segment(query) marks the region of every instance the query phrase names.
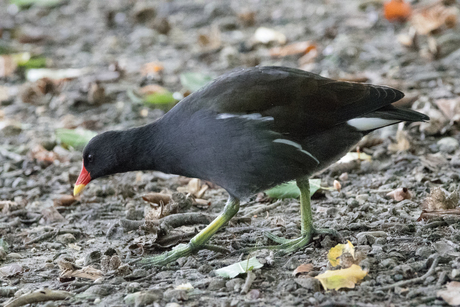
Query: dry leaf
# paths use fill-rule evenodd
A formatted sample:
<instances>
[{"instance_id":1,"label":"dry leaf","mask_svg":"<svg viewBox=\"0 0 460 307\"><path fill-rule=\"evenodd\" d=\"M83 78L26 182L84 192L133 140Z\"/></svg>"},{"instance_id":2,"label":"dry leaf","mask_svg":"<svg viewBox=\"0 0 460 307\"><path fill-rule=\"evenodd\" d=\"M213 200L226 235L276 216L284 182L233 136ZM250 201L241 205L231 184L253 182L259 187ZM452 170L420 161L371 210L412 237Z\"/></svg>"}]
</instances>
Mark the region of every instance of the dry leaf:
<instances>
[{"instance_id":1,"label":"dry leaf","mask_svg":"<svg viewBox=\"0 0 460 307\"><path fill-rule=\"evenodd\" d=\"M83 267L82 269L71 272L70 275L72 277L76 277L94 280L96 280L102 277L103 277L103 273L101 270L95 269L95 268L91 266L86 266L88 267Z\"/></svg>"},{"instance_id":2,"label":"dry leaf","mask_svg":"<svg viewBox=\"0 0 460 307\"><path fill-rule=\"evenodd\" d=\"M345 253L349 253L350 254L354 257L354 253L355 249L353 245L349 240L346 244L339 244L329 250L328 255L328 259L330 263L333 267L340 265L340 256Z\"/></svg>"},{"instance_id":3,"label":"dry leaf","mask_svg":"<svg viewBox=\"0 0 460 307\"><path fill-rule=\"evenodd\" d=\"M455 208L457 209L434 210L423 210L420 216L417 220L418 221L424 220L437 219L448 216L460 216L460 208Z\"/></svg>"},{"instance_id":4,"label":"dry leaf","mask_svg":"<svg viewBox=\"0 0 460 307\"><path fill-rule=\"evenodd\" d=\"M446 301L449 305L454 306L460 305L460 282L456 281L453 281L446 284L447 289L445 290L439 290L437 293L437 297L440 297Z\"/></svg>"},{"instance_id":5,"label":"dry leaf","mask_svg":"<svg viewBox=\"0 0 460 307\"><path fill-rule=\"evenodd\" d=\"M453 209L457 207L459 202L459 195L458 191L453 191L455 192L450 193L438 187L434 187L436 188L431 189L430 193L423 202L422 208L426 210L440 210Z\"/></svg>"},{"instance_id":6,"label":"dry leaf","mask_svg":"<svg viewBox=\"0 0 460 307\"><path fill-rule=\"evenodd\" d=\"M368 272L363 270L359 265L353 264L352 266L346 269L337 270L331 271L329 270L324 273L314 277L319 280L323 286L325 290L333 289L337 290L341 288L354 288L356 283L362 280L366 276Z\"/></svg>"},{"instance_id":7,"label":"dry leaf","mask_svg":"<svg viewBox=\"0 0 460 307\"><path fill-rule=\"evenodd\" d=\"M198 36L198 43L202 49L206 51L215 50L221 47L222 46L221 33L218 27L216 25L211 27L211 28L207 33L203 33Z\"/></svg>"},{"instance_id":8,"label":"dry leaf","mask_svg":"<svg viewBox=\"0 0 460 307\"><path fill-rule=\"evenodd\" d=\"M209 186L205 184L202 184L201 180L196 178L192 179L191 179L186 187L178 187L176 191L187 194L190 194L197 198L201 198L203 197L205 192L209 189Z\"/></svg>"},{"instance_id":9,"label":"dry leaf","mask_svg":"<svg viewBox=\"0 0 460 307\"><path fill-rule=\"evenodd\" d=\"M403 0L389 0L391 1L387 1L384 5L384 15L386 19L393 22L394 21L405 21L411 14L412 10L410 4L406 2Z\"/></svg>"},{"instance_id":10,"label":"dry leaf","mask_svg":"<svg viewBox=\"0 0 460 307\"><path fill-rule=\"evenodd\" d=\"M357 160L359 161L363 160L367 161L371 161L372 159L373 158L369 155L365 153L361 152L348 152L345 156L340 159L337 163L346 163Z\"/></svg>"},{"instance_id":11,"label":"dry leaf","mask_svg":"<svg viewBox=\"0 0 460 307\"><path fill-rule=\"evenodd\" d=\"M449 6L444 5L442 1L417 10L412 14L411 22L413 26L419 34L423 35L427 35L439 30L443 28L452 28L456 25L459 13L459 9L455 5Z\"/></svg>"},{"instance_id":12,"label":"dry leaf","mask_svg":"<svg viewBox=\"0 0 460 307\"><path fill-rule=\"evenodd\" d=\"M407 188L403 187L405 188L399 188L392 191L387 194L386 196L390 197L398 202L407 199L411 199L412 197L411 193L410 192Z\"/></svg>"},{"instance_id":13,"label":"dry leaf","mask_svg":"<svg viewBox=\"0 0 460 307\"><path fill-rule=\"evenodd\" d=\"M44 209L40 212L42 213L45 224L51 224L57 222L64 222L65 220L65 218L57 211L55 207L49 207Z\"/></svg>"},{"instance_id":14,"label":"dry leaf","mask_svg":"<svg viewBox=\"0 0 460 307\"><path fill-rule=\"evenodd\" d=\"M293 276L296 276L302 273L308 273L314 269L313 264L309 263L310 264L302 264L296 268L293 272Z\"/></svg>"},{"instance_id":15,"label":"dry leaf","mask_svg":"<svg viewBox=\"0 0 460 307\"><path fill-rule=\"evenodd\" d=\"M162 193L158 193L152 192L150 193L145 194L142 196L143 200L144 200L151 203L159 204L163 203L164 205L168 204L171 200L171 196L170 194Z\"/></svg>"},{"instance_id":16,"label":"dry leaf","mask_svg":"<svg viewBox=\"0 0 460 307\"><path fill-rule=\"evenodd\" d=\"M293 55L306 54L313 50L316 50L316 46L313 42L309 41L306 41L302 42L298 42L292 43L282 47L274 47L269 50L270 56L275 57L283 57Z\"/></svg>"},{"instance_id":17,"label":"dry leaf","mask_svg":"<svg viewBox=\"0 0 460 307\"><path fill-rule=\"evenodd\" d=\"M155 80L161 80L164 68L162 63L158 62L152 62L144 64L140 71L142 77L149 77Z\"/></svg>"},{"instance_id":18,"label":"dry leaf","mask_svg":"<svg viewBox=\"0 0 460 307\"><path fill-rule=\"evenodd\" d=\"M58 160L58 156L55 152L46 150L43 146L39 145L36 145L31 151L31 158L44 163L47 165L51 165L55 160Z\"/></svg>"},{"instance_id":19,"label":"dry leaf","mask_svg":"<svg viewBox=\"0 0 460 307\"><path fill-rule=\"evenodd\" d=\"M139 90L141 94L146 95L154 94L159 93L165 93L169 92L167 89L159 85L155 84L151 84L140 88Z\"/></svg>"},{"instance_id":20,"label":"dry leaf","mask_svg":"<svg viewBox=\"0 0 460 307\"><path fill-rule=\"evenodd\" d=\"M455 97L457 98L443 99L439 99L435 100L435 103L445 116L450 120L455 122L460 121L460 97Z\"/></svg>"},{"instance_id":21,"label":"dry leaf","mask_svg":"<svg viewBox=\"0 0 460 307\"><path fill-rule=\"evenodd\" d=\"M1 55L0 58L0 78L8 77L9 76L14 73L17 67L17 63L13 58L11 55Z\"/></svg>"},{"instance_id":22,"label":"dry leaf","mask_svg":"<svg viewBox=\"0 0 460 307\"><path fill-rule=\"evenodd\" d=\"M333 183L334 189L335 189L339 192L341 191L341 187L342 187L340 182L336 180L335 179Z\"/></svg>"},{"instance_id":23,"label":"dry leaf","mask_svg":"<svg viewBox=\"0 0 460 307\"><path fill-rule=\"evenodd\" d=\"M398 130L396 135L396 139L397 143L393 143L388 146L388 149L392 152L403 152L408 150L412 147L411 146L407 132L403 130Z\"/></svg>"},{"instance_id":24,"label":"dry leaf","mask_svg":"<svg viewBox=\"0 0 460 307\"><path fill-rule=\"evenodd\" d=\"M78 200L72 195L60 195L59 198L57 198L53 200L54 206L58 207L59 206L70 206L76 202Z\"/></svg>"},{"instance_id":25,"label":"dry leaf","mask_svg":"<svg viewBox=\"0 0 460 307\"><path fill-rule=\"evenodd\" d=\"M239 21L245 26L253 26L255 23L256 12L254 11L245 11L240 13L239 12L238 17Z\"/></svg>"},{"instance_id":26,"label":"dry leaf","mask_svg":"<svg viewBox=\"0 0 460 307\"><path fill-rule=\"evenodd\" d=\"M18 274L23 272L23 267L20 265L16 263L12 263L12 264L7 265L0 268L0 277L11 276Z\"/></svg>"}]
</instances>

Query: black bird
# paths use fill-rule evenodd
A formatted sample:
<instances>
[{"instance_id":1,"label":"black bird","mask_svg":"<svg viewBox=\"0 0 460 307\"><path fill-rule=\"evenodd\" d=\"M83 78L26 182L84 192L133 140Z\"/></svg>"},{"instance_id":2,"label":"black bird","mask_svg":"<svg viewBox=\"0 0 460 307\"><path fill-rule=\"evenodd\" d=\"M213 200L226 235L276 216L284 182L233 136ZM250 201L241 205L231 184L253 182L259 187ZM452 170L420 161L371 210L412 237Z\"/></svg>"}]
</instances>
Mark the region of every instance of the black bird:
<instances>
[{"instance_id":1,"label":"black bird","mask_svg":"<svg viewBox=\"0 0 460 307\"><path fill-rule=\"evenodd\" d=\"M78 194L91 180L111 174L139 170L154 170L207 180L224 188L230 196L222 214L186 244L180 244L171 251L144 261L147 265L162 265L207 247L206 243L216 231L231 219L239 210L239 200L287 181L295 179L301 192L301 238L289 240L271 235L268 236L280 244L279 248L290 252L307 245L315 233L335 233L330 230L320 230L313 227L310 205L309 176L333 163L347 153L363 136L376 129L404 121L411 122L430 120L428 116L409 109L396 108L390 104L405 96L402 92L388 87L332 80L306 71L283 67L256 67L229 72L184 99L158 120L148 125L123 131L108 131L93 138L83 151L83 167L73 193Z\"/></svg>"}]
</instances>

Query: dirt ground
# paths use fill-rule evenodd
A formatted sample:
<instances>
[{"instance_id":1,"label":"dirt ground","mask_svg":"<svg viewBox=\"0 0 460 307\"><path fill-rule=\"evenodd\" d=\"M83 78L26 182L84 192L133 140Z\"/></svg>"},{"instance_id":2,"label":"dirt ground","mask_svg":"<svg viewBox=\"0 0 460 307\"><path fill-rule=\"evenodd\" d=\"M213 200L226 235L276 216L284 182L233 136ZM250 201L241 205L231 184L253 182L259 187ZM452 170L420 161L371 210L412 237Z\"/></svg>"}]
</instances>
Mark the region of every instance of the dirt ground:
<instances>
[{"instance_id":1,"label":"dirt ground","mask_svg":"<svg viewBox=\"0 0 460 307\"><path fill-rule=\"evenodd\" d=\"M448 306L438 294L449 282L460 281L460 227L457 210L460 157L458 122L460 111L460 26L452 19L439 21L444 13L432 13L434 28L426 30L428 22L415 19L418 9L439 5L458 17L459 1L412 1L413 15L409 21L390 23L383 15L382 1L305 1L233 0L229 1L187 0L155 1L33 1L33 5L20 7L13 1L1 0L0 5L0 158L0 275L0 301L8 306L19 306L27 303L10 303L13 299L40 289L47 301L34 300L30 306L407 306ZM135 172L119 174L91 182L81 197L75 200L71 195L81 166L81 146L67 146L57 134L58 128L83 129L97 132L139 126L159 118L169 106L147 106L137 93L141 91L156 92L158 84L178 98L187 93L181 75L192 72L214 77L235 68L256 65L280 65L300 68L333 78L393 86L405 92L407 97L399 104L427 113L432 119L429 123L402 124L378 130L360 144L360 151L371 159L337 164L316 176L324 187L333 187L335 180L341 183L341 190L323 189L314 195L312 203L314 222L317 227L335 229L355 246L362 257L359 265L369 273L355 288L325 291L315 276L329 269L327 257L329 249L339 243L329 236L318 236L305 248L291 255L279 255L269 250L241 253L242 248L274 244L263 235L268 231L291 239L300 235L299 200L286 198L266 211L261 210L276 202L260 194L243 203L237 218L212 238L211 243L229 250L228 254L205 250L160 268L142 268L136 260L165 251L185 242L223 209L227 196L225 191L208 183L210 188L196 201L186 196L189 179L156 172ZM145 210L152 206L141 197L147 192L171 193L180 208L175 226L154 233L144 222ZM26 53L46 59L46 68L65 70L63 75L41 79L23 67L10 70L11 54ZM245 288L246 274L232 279L219 277L214 270L255 256L264 266L253 271L255 278L249 288ZM387 193L405 187L412 196L394 200ZM306 42L301 52L274 48L297 42ZM301 264L312 264L310 272L294 275L293 271ZM186 212L194 213L192 221L184 221ZM47 300L60 295L68 298L54 301Z\"/></svg>"}]
</instances>

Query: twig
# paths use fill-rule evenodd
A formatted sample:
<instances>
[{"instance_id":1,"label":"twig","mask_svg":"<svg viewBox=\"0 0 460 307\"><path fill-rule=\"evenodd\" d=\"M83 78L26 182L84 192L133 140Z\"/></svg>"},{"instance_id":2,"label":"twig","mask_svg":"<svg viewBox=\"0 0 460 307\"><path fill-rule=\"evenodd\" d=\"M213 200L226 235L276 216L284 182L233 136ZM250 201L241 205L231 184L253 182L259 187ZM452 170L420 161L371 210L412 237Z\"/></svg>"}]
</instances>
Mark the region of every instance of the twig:
<instances>
[{"instance_id":1,"label":"twig","mask_svg":"<svg viewBox=\"0 0 460 307\"><path fill-rule=\"evenodd\" d=\"M415 278L408 280L401 281L396 283L378 288L377 290L386 290L391 289L397 287L401 287L412 283L416 283L422 281L423 281L434 273L439 261L439 256L436 256L434 259L432 264L430 268L427 273L420 277Z\"/></svg>"},{"instance_id":2,"label":"twig","mask_svg":"<svg viewBox=\"0 0 460 307\"><path fill-rule=\"evenodd\" d=\"M41 289L34 292L23 295L16 299L4 305L4 307L17 307L29 304L46 301L55 300L63 300L73 296L73 294L69 292L57 290L45 289Z\"/></svg>"},{"instance_id":3,"label":"twig","mask_svg":"<svg viewBox=\"0 0 460 307\"><path fill-rule=\"evenodd\" d=\"M57 229L54 231L48 232L30 241L25 243L23 246L24 247L28 245L32 244L49 239L58 235L63 234L69 233L72 234L79 236L81 233L81 231L80 230L68 229Z\"/></svg>"},{"instance_id":4,"label":"twig","mask_svg":"<svg viewBox=\"0 0 460 307\"><path fill-rule=\"evenodd\" d=\"M255 215L271 210L276 208L282 204L284 202L280 200L278 200L278 201L270 205L266 206L263 207L255 210L245 215L244 217L248 218L252 218Z\"/></svg>"},{"instance_id":5,"label":"twig","mask_svg":"<svg viewBox=\"0 0 460 307\"><path fill-rule=\"evenodd\" d=\"M256 276L252 271L248 271L247 273L247 277L246 278L245 283L241 291L241 294L245 294L248 293L254 280L255 280Z\"/></svg>"}]
</instances>

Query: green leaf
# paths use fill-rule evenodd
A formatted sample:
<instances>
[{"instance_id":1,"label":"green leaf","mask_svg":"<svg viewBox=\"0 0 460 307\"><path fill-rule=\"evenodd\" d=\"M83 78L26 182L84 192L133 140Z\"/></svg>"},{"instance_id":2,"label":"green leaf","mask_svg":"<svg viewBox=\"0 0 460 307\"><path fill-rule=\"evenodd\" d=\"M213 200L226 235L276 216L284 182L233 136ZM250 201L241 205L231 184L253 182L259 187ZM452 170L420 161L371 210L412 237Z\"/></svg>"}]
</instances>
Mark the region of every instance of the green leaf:
<instances>
[{"instance_id":1,"label":"green leaf","mask_svg":"<svg viewBox=\"0 0 460 307\"><path fill-rule=\"evenodd\" d=\"M176 99L174 98L172 93L168 91L163 91L165 92L159 92L151 94L145 96L143 100L144 104L149 105L158 105L171 104L176 102Z\"/></svg>"},{"instance_id":2,"label":"green leaf","mask_svg":"<svg viewBox=\"0 0 460 307\"><path fill-rule=\"evenodd\" d=\"M56 137L59 142L64 145L74 147L72 148L82 149L93 137L97 135L97 133L92 131L81 129L71 130L73 129L56 129Z\"/></svg>"},{"instance_id":3,"label":"green leaf","mask_svg":"<svg viewBox=\"0 0 460 307\"><path fill-rule=\"evenodd\" d=\"M29 69L35 69L42 68L46 67L46 58L42 57L33 57L27 61L23 63L19 63L18 66L23 67Z\"/></svg>"},{"instance_id":4,"label":"green leaf","mask_svg":"<svg viewBox=\"0 0 460 307\"><path fill-rule=\"evenodd\" d=\"M183 87L192 92L196 91L207 84L208 83L213 79L211 76L200 73L197 73L189 72L187 73L182 73L180 76L180 80Z\"/></svg>"},{"instance_id":5,"label":"green leaf","mask_svg":"<svg viewBox=\"0 0 460 307\"><path fill-rule=\"evenodd\" d=\"M63 2L62 0L10 0L10 3L15 5L21 8L28 8L34 5L34 6L43 7L53 7L57 6Z\"/></svg>"},{"instance_id":6,"label":"green leaf","mask_svg":"<svg viewBox=\"0 0 460 307\"><path fill-rule=\"evenodd\" d=\"M257 269L263 267L263 264L262 264L258 261L256 257L254 257L247 260L246 260L224 267L216 270L215 273L220 276L222 277L229 278L233 278L240 274L245 273L254 269Z\"/></svg>"},{"instance_id":7,"label":"green leaf","mask_svg":"<svg viewBox=\"0 0 460 307\"><path fill-rule=\"evenodd\" d=\"M275 199L296 198L300 197L300 192L295 181L292 181L279 185L264 192L269 196L269 197ZM310 187L310 195L313 195L316 191L320 189L321 179L309 179Z\"/></svg>"}]
</instances>

